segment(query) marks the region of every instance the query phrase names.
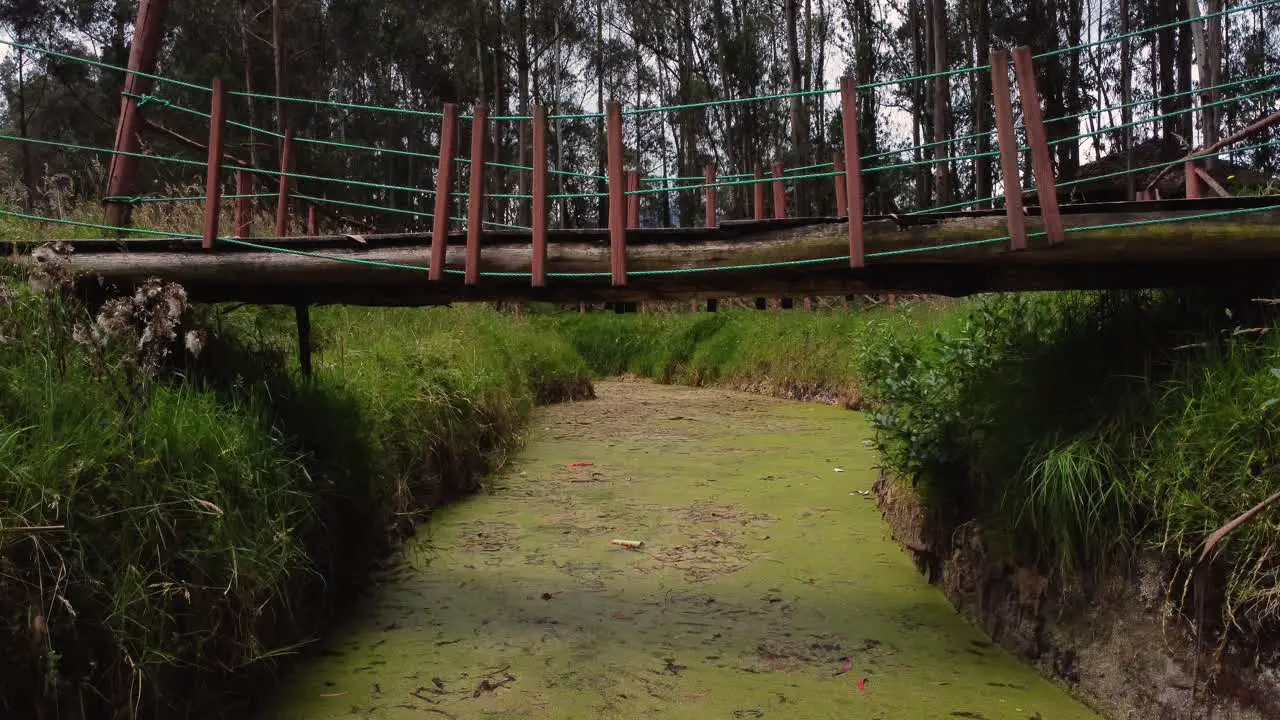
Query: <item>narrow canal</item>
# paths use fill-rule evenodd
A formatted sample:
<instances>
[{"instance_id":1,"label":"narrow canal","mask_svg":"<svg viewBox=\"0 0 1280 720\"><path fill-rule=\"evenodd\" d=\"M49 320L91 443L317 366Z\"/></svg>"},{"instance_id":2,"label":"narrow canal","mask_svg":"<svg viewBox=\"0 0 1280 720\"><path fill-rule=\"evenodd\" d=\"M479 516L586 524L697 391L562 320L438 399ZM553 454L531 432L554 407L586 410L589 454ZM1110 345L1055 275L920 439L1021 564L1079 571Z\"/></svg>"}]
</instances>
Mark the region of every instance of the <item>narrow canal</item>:
<instances>
[{"instance_id":1,"label":"narrow canal","mask_svg":"<svg viewBox=\"0 0 1280 720\"><path fill-rule=\"evenodd\" d=\"M623 382L598 383L599 400L542 408L530 428L530 444L494 480L493 491L439 511L339 628L278 688L262 720L315 720L323 718L823 718L1068 720L1098 716L987 640L959 617L888 536L870 495L876 454L864 444L871 432L857 413L730 392ZM637 550L610 544L613 539L642 541Z\"/></svg>"}]
</instances>

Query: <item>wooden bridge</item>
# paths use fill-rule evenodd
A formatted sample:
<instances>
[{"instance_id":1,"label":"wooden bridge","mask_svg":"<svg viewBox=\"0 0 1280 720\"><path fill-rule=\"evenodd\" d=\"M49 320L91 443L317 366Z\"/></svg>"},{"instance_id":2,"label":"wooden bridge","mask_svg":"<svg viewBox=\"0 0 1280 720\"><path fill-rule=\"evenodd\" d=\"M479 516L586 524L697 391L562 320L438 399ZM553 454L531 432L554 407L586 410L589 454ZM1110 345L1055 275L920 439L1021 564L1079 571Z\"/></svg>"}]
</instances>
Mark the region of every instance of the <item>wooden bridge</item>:
<instances>
[{"instance_id":1,"label":"wooden bridge","mask_svg":"<svg viewBox=\"0 0 1280 720\"><path fill-rule=\"evenodd\" d=\"M165 1L142 0L125 80L115 144L111 149L104 225L0 210L6 216L101 229L112 238L74 241L73 266L87 274L82 284L90 291L126 290L152 276L180 282L194 300L306 304L428 305L471 300L626 301L772 295L843 295L868 292L921 292L954 295L993 291L1200 286L1271 285L1280 274L1280 197L1230 197L1203 164L1280 125L1278 111L1175 159L1124 172L1158 171L1133 202L1059 204L1060 196L1080 179L1058 183L1051 153L1047 136L1034 74L1035 58L1094 47L1111 39L1034 56L1029 48L992 49L990 65L942 73L990 72L998 150L952 158L944 148L961 138L866 156L859 153L858 93L875 90L844 77L839 93L842 148L828 163L789 170L774 161L770 177L762 169L720 177L712 166L692 185L643 189L628 161L642 162L642 148L625 148L624 111L617 102L603 107L608 174L599 177L550 167L547 139L552 116L536 105L531 116L501 119L529 123L532 137L531 166L501 165L485 157L491 120L483 104L464 117L453 104L420 115L440 118L437 155L433 187L392 189L434 195L434 214L303 195L296 188L301 182L389 188L373 183L309 175L292 167L296 142L378 153L389 149L303 137L235 124L280 139L279 166L255 167L226 151L227 103L230 94L217 78L209 87L180 83L210 95L208 114L149 93L155 83L176 82L153 74ZM933 157L890 167L947 166L965 158L999 157L999 195L896 216L865 213L863 175L888 169L872 164L879 157L932 147ZM171 199L203 201L204 222L201 234L131 226L134 203L168 198L135 198L137 165L144 159L202 167L207 181L204 197ZM553 228L549 179L554 172L603 182L608 192L577 195L601 198L600 229ZM356 234L350 223L336 222L322 232L316 210L347 206L430 217L431 232ZM676 228L639 227L639 202L649 192L701 192L704 226ZM491 166L511 170L531 180L532 193L503 195L523 202L531 223L526 229L494 218L486 179ZM817 179L833 183L834 217L788 217L786 185ZM179 135L142 118L144 105L208 118L207 144ZM139 137L148 128L206 153L204 162L142 153ZM750 219L720 222L718 189L741 186L751 188ZM255 237L250 228L254 200L264 194L277 199L274 237ZM1195 90L1205 96L1250 82L1270 84L1236 99L1280 93L1277 73ZM1182 172L1184 199L1160 199L1159 180L1170 170ZM10 241L5 249L10 262L29 262L33 242ZM306 237L289 237L293 213L301 205L308 213ZM235 233L222 233L224 202L232 202ZM253 193L253 179L264 175L274 182L274 193ZM471 156L455 157L467 121ZM714 102L632 112L681 112ZM466 192L458 192L454 168L466 168ZM451 218L458 195L465 197L465 218ZM783 95L731 101L769 102L790 97ZM891 81L920 83L933 75ZM1202 184L1218 196L1201 199ZM771 185L772 213L765 202Z\"/></svg>"}]
</instances>

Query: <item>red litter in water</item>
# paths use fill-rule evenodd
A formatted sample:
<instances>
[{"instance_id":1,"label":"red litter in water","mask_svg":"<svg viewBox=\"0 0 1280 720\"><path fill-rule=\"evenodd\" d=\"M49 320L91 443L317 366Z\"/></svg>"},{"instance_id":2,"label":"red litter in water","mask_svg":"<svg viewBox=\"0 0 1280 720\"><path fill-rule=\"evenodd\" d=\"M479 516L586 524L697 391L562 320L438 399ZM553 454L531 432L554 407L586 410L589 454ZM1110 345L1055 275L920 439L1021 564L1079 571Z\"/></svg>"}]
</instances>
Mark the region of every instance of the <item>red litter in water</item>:
<instances>
[{"instance_id":1,"label":"red litter in water","mask_svg":"<svg viewBox=\"0 0 1280 720\"><path fill-rule=\"evenodd\" d=\"M592 466L594 462L587 461L582 462L575 462L571 463L566 466L572 468Z\"/></svg>"},{"instance_id":2,"label":"red litter in water","mask_svg":"<svg viewBox=\"0 0 1280 720\"><path fill-rule=\"evenodd\" d=\"M860 678L857 682L857 687L860 692L865 694L865 688L866 678Z\"/></svg>"}]
</instances>

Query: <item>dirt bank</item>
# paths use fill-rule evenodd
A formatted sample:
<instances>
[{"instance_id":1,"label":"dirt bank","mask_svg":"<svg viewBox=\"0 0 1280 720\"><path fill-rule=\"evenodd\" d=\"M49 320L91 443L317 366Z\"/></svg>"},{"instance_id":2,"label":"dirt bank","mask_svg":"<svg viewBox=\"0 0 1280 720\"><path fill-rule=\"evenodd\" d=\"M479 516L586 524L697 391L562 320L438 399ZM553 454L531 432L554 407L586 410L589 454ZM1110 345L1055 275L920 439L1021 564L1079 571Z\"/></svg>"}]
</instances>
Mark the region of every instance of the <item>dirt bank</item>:
<instances>
[{"instance_id":1,"label":"dirt bank","mask_svg":"<svg viewBox=\"0 0 1280 720\"><path fill-rule=\"evenodd\" d=\"M1033 569L1011 565L992 550L980 524L973 521L959 525L939 521L922 506L917 495L905 483L882 477L873 485L877 502L893 536L911 553L920 571L942 590L961 613L1003 647L1038 667L1046 675L1067 682L1079 695L1110 718L1129 720L1255 720L1280 718L1280 661L1257 662L1253 652L1242 658L1232 647L1215 657L1210 646L1195 666L1196 647L1184 619L1174 613L1163 589L1163 569L1154 559L1129 572L1117 573L1099 587L1058 587Z\"/></svg>"}]
</instances>

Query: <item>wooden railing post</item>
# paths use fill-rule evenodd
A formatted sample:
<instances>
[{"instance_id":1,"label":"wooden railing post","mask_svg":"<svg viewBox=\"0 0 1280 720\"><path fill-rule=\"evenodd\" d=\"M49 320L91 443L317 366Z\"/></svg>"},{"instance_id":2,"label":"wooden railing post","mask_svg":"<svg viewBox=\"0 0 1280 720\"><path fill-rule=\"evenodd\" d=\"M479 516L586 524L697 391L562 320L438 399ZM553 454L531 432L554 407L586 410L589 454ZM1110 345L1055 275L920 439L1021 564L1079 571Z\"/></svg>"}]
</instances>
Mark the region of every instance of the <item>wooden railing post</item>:
<instances>
[{"instance_id":1,"label":"wooden railing post","mask_svg":"<svg viewBox=\"0 0 1280 720\"><path fill-rule=\"evenodd\" d=\"M626 257L625 188L622 116L620 104L616 102L606 103L607 178L609 209L609 219L611 268L612 284L616 286L626 285Z\"/></svg>"},{"instance_id":2,"label":"wooden railing post","mask_svg":"<svg viewBox=\"0 0 1280 720\"><path fill-rule=\"evenodd\" d=\"M236 237L242 239L251 237L252 233L253 200L252 196L254 184L251 173L245 170L241 169L236 171L236 192L237 198L234 204L235 226Z\"/></svg>"},{"instance_id":3,"label":"wooden railing post","mask_svg":"<svg viewBox=\"0 0 1280 720\"><path fill-rule=\"evenodd\" d=\"M772 168L773 207L775 219L782 219L786 218L786 192L783 180L783 164L780 162L774 162Z\"/></svg>"},{"instance_id":4,"label":"wooden railing post","mask_svg":"<svg viewBox=\"0 0 1280 720\"><path fill-rule=\"evenodd\" d=\"M1055 175L1043 122L1040 98L1037 89L1032 55L1029 47L1021 46L1013 49L1013 55L1021 105L1023 110L1023 121L1032 155L1033 166L1042 221L1050 245L1058 245L1066 239L1058 204Z\"/></svg>"},{"instance_id":5,"label":"wooden railing post","mask_svg":"<svg viewBox=\"0 0 1280 720\"><path fill-rule=\"evenodd\" d=\"M473 108L471 134L471 155L468 200L467 229L464 281L468 285L478 284L479 276L480 244L483 230L485 149L487 138L487 104L478 104Z\"/></svg>"},{"instance_id":6,"label":"wooden railing post","mask_svg":"<svg viewBox=\"0 0 1280 720\"><path fill-rule=\"evenodd\" d=\"M533 111L532 149L533 153L532 172L532 230L533 252L531 264L532 287L545 287L545 270L547 251L548 214L547 209L547 147L546 143L547 123L547 115L545 107L541 105L535 105Z\"/></svg>"},{"instance_id":7,"label":"wooden railing post","mask_svg":"<svg viewBox=\"0 0 1280 720\"><path fill-rule=\"evenodd\" d=\"M221 210L221 193L220 170L223 155L224 107L225 94L221 78L214 78L212 85L212 90L206 178L205 215L201 247L206 251L213 251L218 235Z\"/></svg>"},{"instance_id":8,"label":"wooden railing post","mask_svg":"<svg viewBox=\"0 0 1280 720\"><path fill-rule=\"evenodd\" d=\"M765 184L763 181L764 176L762 167L757 163L754 172L754 178L756 182L753 185L753 214L755 220L760 221L766 219L765 194Z\"/></svg>"},{"instance_id":9,"label":"wooden railing post","mask_svg":"<svg viewBox=\"0 0 1280 720\"><path fill-rule=\"evenodd\" d=\"M716 167L713 164L704 168L704 183L705 227L713 228L718 226L717 209Z\"/></svg>"},{"instance_id":10,"label":"wooden railing post","mask_svg":"<svg viewBox=\"0 0 1280 720\"><path fill-rule=\"evenodd\" d=\"M864 232L864 205L857 120L856 83L853 77L841 77L842 118L844 149L846 164L846 189L848 205L848 231L850 267L855 268L865 267Z\"/></svg>"},{"instance_id":11,"label":"wooden railing post","mask_svg":"<svg viewBox=\"0 0 1280 720\"><path fill-rule=\"evenodd\" d=\"M990 54L992 70L992 84L999 153L1008 227L1012 248L1019 251L1026 248L1027 238L1019 169L1020 150L1015 136L1012 112L1012 104L1008 74L1008 53L1007 49L993 48Z\"/></svg>"},{"instance_id":12,"label":"wooden railing post","mask_svg":"<svg viewBox=\"0 0 1280 720\"><path fill-rule=\"evenodd\" d=\"M107 197L120 198L132 196L135 190L140 148L139 135L142 125L138 99L150 89L152 80L135 73L154 73L163 31L163 19L170 0L138 0L134 34L127 65L129 72L125 77L114 143L114 152L110 161L106 193ZM130 221L131 204L125 201L116 200L108 202L106 210L106 224L117 227L127 227Z\"/></svg>"},{"instance_id":13,"label":"wooden railing post","mask_svg":"<svg viewBox=\"0 0 1280 720\"><path fill-rule=\"evenodd\" d=\"M447 245L450 222L450 193L453 187L453 177L456 147L457 107L455 103L445 103L442 109L442 126L440 136L439 161L435 191L435 204L429 274L429 280L438 280L442 278L447 254Z\"/></svg>"},{"instance_id":14,"label":"wooden railing post","mask_svg":"<svg viewBox=\"0 0 1280 720\"><path fill-rule=\"evenodd\" d=\"M306 223L306 228L307 236L313 238L318 235L318 209L315 204L311 204L308 208Z\"/></svg>"},{"instance_id":15,"label":"wooden railing post","mask_svg":"<svg viewBox=\"0 0 1280 720\"><path fill-rule=\"evenodd\" d=\"M276 237L287 237L289 228L289 175L292 163L292 147L294 132L291 128L286 128L282 141L280 159L276 227Z\"/></svg>"}]
</instances>

